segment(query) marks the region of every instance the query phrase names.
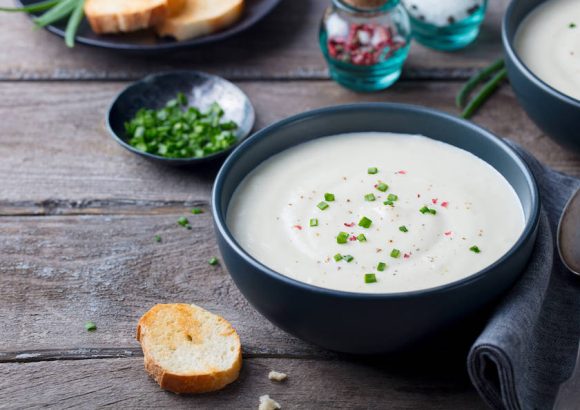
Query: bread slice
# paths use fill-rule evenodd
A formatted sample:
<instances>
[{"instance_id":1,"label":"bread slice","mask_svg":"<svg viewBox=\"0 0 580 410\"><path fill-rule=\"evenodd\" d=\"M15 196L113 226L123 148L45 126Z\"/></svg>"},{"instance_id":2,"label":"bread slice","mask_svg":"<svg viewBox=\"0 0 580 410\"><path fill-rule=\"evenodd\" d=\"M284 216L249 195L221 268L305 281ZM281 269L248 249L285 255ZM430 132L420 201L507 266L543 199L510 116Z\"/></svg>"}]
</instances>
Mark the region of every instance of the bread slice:
<instances>
[{"instance_id":1,"label":"bread slice","mask_svg":"<svg viewBox=\"0 0 580 410\"><path fill-rule=\"evenodd\" d=\"M146 371L158 382L162 388L176 393L201 393L219 390L237 379L241 368L242 358L240 339L233 327L224 319L195 305L181 304L157 304L142 316L138 324L137 337L142 346Z\"/></svg>"},{"instance_id":2,"label":"bread slice","mask_svg":"<svg viewBox=\"0 0 580 410\"><path fill-rule=\"evenodd\" d=\"M180 13L172 17L167 18L157 24L156 29L158 35L172 37L178 40L185 40L209 34L220 30L234 23L241 17L244 7L244 0L186 0L184 7Z\"/></svg>"},{"instance_id":3,"label":"bread slice","mask_svg":"<svg viewBox=\"0 0 580 410\"><path fill-rule=\"evenodd\" d=\"M179 13L184 5L185 0L86 0L84 11L93 31L98 34L129 32L135 31L152 27L162 21L169 15L174 15Z\"/></svg>"}]
</instances>

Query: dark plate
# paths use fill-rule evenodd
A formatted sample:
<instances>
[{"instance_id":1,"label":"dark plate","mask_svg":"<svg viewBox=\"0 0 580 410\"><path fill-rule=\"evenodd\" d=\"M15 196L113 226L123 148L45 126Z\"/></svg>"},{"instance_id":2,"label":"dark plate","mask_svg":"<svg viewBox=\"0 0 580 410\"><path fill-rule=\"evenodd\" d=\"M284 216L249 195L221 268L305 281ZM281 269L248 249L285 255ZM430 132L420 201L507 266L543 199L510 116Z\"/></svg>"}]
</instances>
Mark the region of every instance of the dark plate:
<instances>
[{"instance_id":1,"label":"dark plate","mask_svg":"<svg viewBox=\"0 0 580 410\"><path fill-rule=\"evenodd\" d=\"M245 10L241 19L233 25L217 33L189 40L178 42L174 40L158 38L151 31L144 31L119 35L97 35L91 29L87 21L83 20L76 37L77 43L96 47L117 50L139 52L154 52L179 50L214 42L219 41L237 34L247 29L262 19L278 4L281 0L246 0ZM66 25L66 21L45 27L48 31L63 38ZM30 5L38 2L40 0L16 0L17 5Z\"/></svg>"},{"instance_id":2,"label":"dark plate","mask_svg":"<svg viewBox=\"0 0 580 410\"><path fill-rule=\"evenodd\" d=\"M184 93L187 97L190 105L205 111L213 102L218 102L224 110L224 120L233 120L239 125L236 134L238 143L248 136L253 128L255 117L254 109L248 97L235 85L220 77L196 71L174 71L147 76L141 80L132 84L118 94L111 105L106 119L109 132L116 141L126 149L149 160L172 166L195 166L223 158L232 151L235 146L223 151L201 158L167 158L140 151L128 144L124 124L132 118L140 108L160 109L180 92Z\"/></svg>"}]
</instances>

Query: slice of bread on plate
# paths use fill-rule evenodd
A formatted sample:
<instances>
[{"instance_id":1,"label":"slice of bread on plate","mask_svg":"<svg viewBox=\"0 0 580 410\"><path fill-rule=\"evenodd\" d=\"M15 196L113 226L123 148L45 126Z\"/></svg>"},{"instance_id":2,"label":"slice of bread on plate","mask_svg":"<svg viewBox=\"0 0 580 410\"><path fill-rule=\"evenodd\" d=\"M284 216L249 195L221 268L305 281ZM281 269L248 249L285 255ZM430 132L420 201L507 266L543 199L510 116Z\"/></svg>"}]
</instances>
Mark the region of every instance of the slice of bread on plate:
<instances>
[{"instance_id":1,"label":"slice of bread on plate","mask_svg":"<svg viewBox=\"0 0 580 410\"><path fill-rule=\"evenodd\" d=\"M183 304L157 304L141 317L137 329L137 338L143 349L145 366L146 370L162 388L177 393L201 393L219 390L237 379L241 368L242 360L241 346L239 336L229 322L217 315L211 313L195 305Z\"/></svg>"},{"instance_id":2,"label":"slice of bread on plate","mask_svg":"<svg viewBox=\"0 0 580 410\"><path fill-rule=\"evenodd\" d=\"M93 31L98 34L131 32L152 27L171 15L175 15L180 13L185 3L185 0L86 0L84 8L85 14Z\"/></svg>"},{"instance_id":3,"label":"slice of bread on plate","mask_svg":"<svg viewBox=\"0 0 580 410\"><path fill-rule=\"evenodd\" d=\"M158 35L172 37L179 41L193 38L213 33L225 28L239 20L242 15L244 7L244 0L185 0L185 4L180 13L171 17L165 19L156 25L156 30Z\"/></svg>"}]
</instances>

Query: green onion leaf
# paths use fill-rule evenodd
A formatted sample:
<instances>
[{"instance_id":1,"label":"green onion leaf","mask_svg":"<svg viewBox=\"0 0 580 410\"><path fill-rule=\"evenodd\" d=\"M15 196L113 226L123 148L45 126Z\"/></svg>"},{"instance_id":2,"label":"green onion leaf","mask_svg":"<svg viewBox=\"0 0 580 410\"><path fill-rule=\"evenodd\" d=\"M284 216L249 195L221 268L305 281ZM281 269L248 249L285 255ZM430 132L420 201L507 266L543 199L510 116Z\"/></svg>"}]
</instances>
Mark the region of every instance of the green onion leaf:
<instances>
[{"instance_id":1,"label":"green onion leaf","mask_svg":"<svg viewBox=\"0 0 580 410\"><path fill-rule=\"evenodd\" d=\"M380 271L381 272L385 270L387 266L386 263L383 262L379 262L377 266L377 271Z\"/></svg>"},{"instance_id":2,"label":"green onion leaf","mask_svg":"<svg viewBox=\"0 0 580 410\"><path fill-rule=\"evenodd\" d=\"M399 232L400 231L404 233L407 233L408 231L407 227L403 225L404 226L400 226L399 228Z\"/></svg>"},{"instance_id":3,"label":"green onion leaf","mask_svg":"<svg viewBox=\"0 0 580 410\"><path fill-rule=\"evenodd\" d=\"M203 214L204 213L203 209L199 208L193 208L192 210L191 208L191 213L195 215Z\"/></svg>"},{"instance_id":4,"label":"green onion leaf","mask_svg":"<svg viewBox=\"0 0 580 410\"><path fill-rule=\"evenodd\" d=\"M188 227L190 225L189 220L185 217L183 216L179 218L177 222L180 226L184 227Z\"/></svg>"},{"instance_id":5,"label":"green onion leaf","mask_svg":"<svg viewBox=\"0 0 580 410\"><path fill-rule=\"evenodd\" d=\"M365 235L361 233L357 236L357 240L360 242L366 242L367 240Z\"/></svg>"},{"instance_id":6,"label":"green onion leaf","mask_svg":"<svg viewBox=\"0 0 580 410\"><path fill-rule=\"evenodd\" d=\"M400 250L396 249L393 249L390 254L391 257L394 258L398 258L400 255Z\"/></svg>"},{"instance_id":7,"label":"green onion leaf","mask_svg":"<svg viewBox=\"0 0 580 410\"><path fill-rule=\"evenodd\" d=\"M61 0L58 4L51 8L39 17L34 19L35 24L39 27L43 27L61 20L68 16L70 16L73 11L77 7L80 0Z\"/></svg>"},{"instance_id":8,"label":"green onion leaf","mask_svg":"<svg viewBox=\"0 0 580 410\"><path fill-rule=\"evenodd\" d=\"M393 201L393 202L398 200L398 196L394 194L390 194L387 196L387 200L389 201Z\"/></svg>"},{"instance_id":9,"label":"green onion leaf","mask_svg":"<svg viewBox=\"0 0 580 410\"><path fill-rule=\"evenodd\" d=\"M335 256L334 254L334 260L337 262L341 261L343 258L344 257L340 254L336 254Z\"/></svg>"},{"instance_id":10,"label":"green onion leaf","mask_svg":"<svg viewBox=\"0 0 580 410\"><path fill-rule=\"evenodd\" d=\"M368 174L377 174L378 172L378 168L374 167L370 167L369 169L368 167Z\"/></svg>"},{"instance_id":11,"label":"green onion leaf","mask_svg":"<svg viewBox=\"0 0 580 410\"><path fill-rule=\"evenodd\" d=\"M81 22L84 16L84 8L85 0L79 0L68 21L65 32L65 44L70 48L74 47L76 35Z\"/></svg>"},{"instance_id":12,"label":"green onion leaf","mask_svg":"<svg viewBox=\"0 0 580 410\"><path fill-rule=\"evenodd\" d=\"M155 235L154 238L155 242L160 243L162 242L162 239L160 235Z\"/></svg>"},{"instance_id":13,"label":"green onion leaf","mask_svg":"<svg viewBox=\"0 0 580 410\"><path fill-rule=\"evenodd\" d=\"M326 210L329 206L329 204L325 202L321 202L316 206L321 210Z\"/></svg>"},{"instance_id":14,"label":"green onion leaf","mask_svg":"<svg viewBox=\"0 0 580 410\"><path fill-rule=\"evenodd\" d=\"M371 193L364 196L364 197L366 201L375 201L376 198L375 198L374 194Z\"/></svg>"},{"instance_id":15,"label":"green onion leaf","mask_svg":"<svg viewBox=\"0 0 580 410\"><path fill-rule=\"evenodd\" d=\"M326 201L331 202L333 202L335 199L335 195L331 193L325 193L324 197Z\"/></svg>"},{"instance_id":16,"label":"green onion leaf","mask_svg":"<svg viewBox=\"0 0 580 410\"><path fill-rule=\"evenodd\" d=\"M218 259L215 257L213 257L209 259L208 262L209 265L214 266L218 264Z\"/></svg>"},{"instance_id":17,"label":"green onion leaf","mask_svg":"<svg viewBox=\"0 0 580 410\"><path fill-rule=\"evenodd\" d=\"M424 206L418 210L423 214L427 214L436 215L437 213L438 212L434 209L428 208L427 206Z\"/></svg>"},{"instance_id":18,"label":"green onion leaf","mask_svg":"<svg viewBox=\"0 0 580 410\"><path fill-rule=\"evenodd\" d=\"M479 247L474 245L475 246L470 247L469 250L473 252L478 254L478 253L482 252L481 251Z\"/></svg>"},{"instance_id":19,"label":"green onion leaf","mask_svg":"<svg viewBox=\"0 0 580 410\"><path fill-rule=\"evenodd\" d=\"M344 260L349 263L353 260L354 260L354 257L350 255L343 255Z\"/></svg>"},{"instance_id":20,"label":"green onion leaf","mask_svg":"<svg viewBox=\"0 0 580 410\"><path fill-rule=\"evenodd\" d=\"M34 13L47 10L51 8L60 2L60 0L46 0L26 6L16 8L0 7L0 11L5 12L17 12Z\"/></svg>"},{"instance_id":21,"label":"green onion leaf","mask_svg":"<svg viewBox=\"0 0 580 410\"><path fill-rule=\"evenodd\" d=\"M366 284L375 283L377 282L377 279L375 274L373 273L366 273L364 279Z\"/></svg>"},{"instance_id":22,"label":"green onion leaf","mask_svg":"<svg viewBox=\"0 0 580 410\"><path fill-rule=\"evenodd\" d=\"M362 217L358 224L360 226L368 229L371 225L372 224L372 220L371 220L365 216Z\"/></svg>"},{"instance_id":23,"label":"green onion leaf","mask_svg":"<svg viewBox=\"0 0 580 410\"><path fill-rule=\"evenodd\" d=\"M376 187L379 191L384 192L386 192L388 190L389 186L386 184L382 182L380 182Z\"/></svg>"},{"instance_id":24,"label":"green onion leaf","mask_svg":"<svg viewBox=\"0 0 580 410\"><path fill-rule=\"evenodd\" d=\"M91 321L89 321L85 323L85 329L90 332L96 331L97 329L97 327L95 323Z\"/></svg>"},{"instance_id":25,"label":"green onion leaf","mask_svg":"<svg viewBox=\"0 0 580 410\"><path fill-rule=\"evenodd\" d=\"M310 227L315 227L319 225L319 223L317 218L313 218L311 219L310 220Z\"/></svg>"},{"instance_id":26,"label":"green onion leaf","mask_svg":"<svg viewBox=\"0 0 580 410\"><path fill-rule=\"evenodd\" d=\"M345 244L348 242L349 234L346 232L339 232L339 234L337 236L337 243L340 244Z\"/></svg>"}]
</instances>

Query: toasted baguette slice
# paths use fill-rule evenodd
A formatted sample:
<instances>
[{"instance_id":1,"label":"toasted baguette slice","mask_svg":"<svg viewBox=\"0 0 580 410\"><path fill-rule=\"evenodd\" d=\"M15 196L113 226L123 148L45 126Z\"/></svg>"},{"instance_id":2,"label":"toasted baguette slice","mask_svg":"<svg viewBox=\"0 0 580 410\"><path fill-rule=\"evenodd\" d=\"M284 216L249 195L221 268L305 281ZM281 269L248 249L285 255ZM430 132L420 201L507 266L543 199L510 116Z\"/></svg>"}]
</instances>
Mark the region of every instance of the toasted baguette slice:
<instances>
[{"instance_id":1,"label":"toasted baguette slice","mask_svg":"<svg viewBox=\"0 0 580 410\"><path fill-rule=\"evenodd\" d=\"M240 339L233 327L224 319L195 305L181 304L157 304L140 319L137 329L137 338L142 346L146 371L158 382L162 388L176 393L200 393L218 390L237 379L241 368L242 360Z\"/></svg>"},{"instance_id":2,"label":"toasted baguette slice","mask_svg":"<svg viewBox=\"0 0 580 410\"><path fill-rule=\"evenodd\" d=\"M167 18L155 26L158 36L166 36L173 37L178 40L185 40L209 34L220 30L234 23L241 17L244 6L244 0L187 0L181 12L175 16Z\"/></svg>"},{"instance_id":3,"label":"toasted baguette slice","mask_svg":"<svg viewBox=\"0 0 580 410\"><path fill-rule=\"evenodd\" d=\"M135 31L151 27L165 19L170 14L176 14L180 11L184 4L184 0L86 0L84 11L93 31L98 34L129 32Z\"/></svg>"}]
</instances>

